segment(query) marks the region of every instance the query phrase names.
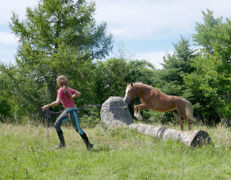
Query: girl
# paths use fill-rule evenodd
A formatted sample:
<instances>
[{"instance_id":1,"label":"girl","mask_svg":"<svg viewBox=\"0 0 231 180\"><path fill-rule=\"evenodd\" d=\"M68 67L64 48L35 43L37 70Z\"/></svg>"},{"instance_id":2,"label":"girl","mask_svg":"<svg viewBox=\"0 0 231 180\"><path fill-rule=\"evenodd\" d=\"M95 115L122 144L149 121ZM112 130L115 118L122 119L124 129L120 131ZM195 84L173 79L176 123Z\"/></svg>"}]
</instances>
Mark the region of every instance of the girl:
<instances>
[{"instance_id":1,"label":"girl","mask_svg":"<svg viewBox=\"0 0 231 180\"><path fill-rule=\"evenodd\" d=\"M59 87L56 101L55 101L50 104L45 105L42 107L45 111L51 107L56 106L61 102L63 106L65 109L59 116L54 124L54 126L58 135L59 141L60 139L60 144L55 148L58 149L65 147L65 142L62 130L61 131L61 126L66 120L70 119L75 129L80 135L84 142L85 142L87 150L89 150L93 148L93 144L90 143L87 136L84 131L80 128L79 122L77 114L77 109L74 103L73 98L78 98L81 94L81 93L75 90L68 87L68 82L67 78L64 75L58 76L56 80Z\"/></svg>"}]
</instances>

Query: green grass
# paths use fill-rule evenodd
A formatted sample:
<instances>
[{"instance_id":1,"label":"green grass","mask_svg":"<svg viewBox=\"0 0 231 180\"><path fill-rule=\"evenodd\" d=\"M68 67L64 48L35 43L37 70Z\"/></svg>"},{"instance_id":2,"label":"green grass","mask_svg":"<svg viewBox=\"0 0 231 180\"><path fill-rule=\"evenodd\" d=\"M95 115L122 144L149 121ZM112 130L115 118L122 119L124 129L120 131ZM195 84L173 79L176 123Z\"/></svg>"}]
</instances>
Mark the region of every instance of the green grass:
<instances>
[{"instance_id":1,"label":"green grass","mask_svg":"<svg viewBox=\"0 0 231 180\"><path fill-rule=\"evenodd\" d=\"M157 140L156 138L140 134L134 130L125 128L113 129L104 129L99 126L91 129L84 129L87 134L94 145L94 150L87 152L85 146L80 137L72 128L67 127L63 127L64 134L67 145L66 149L58 150L52 149L58 143L58 139L54 129L50 127L50 135L49 144L46 135L46 129L41 126L34 126L30 125L24 126L4 124L0 124L0 179L6 180L7 179L39 179L43 180L48 179L64 179L71 180L82 179L86 180L91 179L107 179L105 180L116 179L120 180L127 179L174 179L178 180L219 179L231 179L231 133L229 129L221 126L215 128L197 127L193 129L202 129L208 132L213 141L213 145L208 145L204 147L192 149L179 142L169 141L165 142ZM170 127L174 129L179 127Z\"/></svg>"}]
</instances>

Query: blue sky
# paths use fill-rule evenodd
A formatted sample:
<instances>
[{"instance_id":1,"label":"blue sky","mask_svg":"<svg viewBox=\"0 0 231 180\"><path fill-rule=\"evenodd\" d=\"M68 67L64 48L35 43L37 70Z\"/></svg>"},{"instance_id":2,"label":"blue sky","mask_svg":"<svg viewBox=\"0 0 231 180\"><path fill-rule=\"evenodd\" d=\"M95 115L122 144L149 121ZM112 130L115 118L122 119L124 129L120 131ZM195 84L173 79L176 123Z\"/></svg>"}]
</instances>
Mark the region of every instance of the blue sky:
<instances>
[{"instance_id":1,"label":"blue sky","mask_svg":"<svg viewBox=\"0 0 231 180\"><path fill-rule=\"evenodd\" d=\"M111 55L116 57L121 55L121 52L125 52L124 57L136 59L145 59L153 64L155 67L160 68L163 56L173 51L173 43L177 43L181 35L191 41L192 34L195 33L195 26L197 22L202 22L202 11L208 9L213 11L215 17L220 17L231 18L231 0L165 0L95 0L96 6L95 18L98 23L106 22L108 31L113 35L114 44L114 48ZM38 0L8 0L1 2L0 7L0 61L4 63L15 63L14 57L17 49L17 39L9 28L10 17L14 11L21 19L25 19L25 11L26 7L33 7L38 4Z\"/></svg>"}]
</instances>

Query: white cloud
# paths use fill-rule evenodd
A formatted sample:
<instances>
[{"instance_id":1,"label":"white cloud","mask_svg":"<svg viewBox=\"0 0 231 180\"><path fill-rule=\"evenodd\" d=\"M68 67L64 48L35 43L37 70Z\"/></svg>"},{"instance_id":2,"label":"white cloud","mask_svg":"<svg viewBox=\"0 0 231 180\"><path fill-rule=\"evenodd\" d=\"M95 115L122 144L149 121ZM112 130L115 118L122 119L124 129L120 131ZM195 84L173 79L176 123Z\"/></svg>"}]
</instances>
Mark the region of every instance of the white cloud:
<instances>
[{"instance_id":1,"label":"white cloud","mask_svg":"<svg viewBox=\"0 0 231 180\"><path fill-rule=\"evenodd\" d=\"M0 62L15 63L15 57L17 45L17 39L14 35L14 34L6 32L0 32L0 54L1 54L0 58Z\"/></svg>"},{"instance_id":2,"label":"white cloud","mask_svg":"<svg viewBox=\"0 0 231 180\"><path fill-rule=\"evenodd\" d=\"M15 57L17 46L17 40L18 40L14 34L10 32L9 25L12 14L14 11L20 18L24 18L24 17L26 13L26 8L28 7L32 7L37 4L39 0L4 0L6 1L1 1L0 12L0 52L1 56L0 58L0 62L9 63L15 63Z\"/></svg>"},{"instance_id":3,"label":"white cloud","mask_svg":"<svg viewBox=\"0 0 231 180\"><path fill-rule=\"evenodd\" d=\"M192 1L182 0L96 0L96 10L95 17L98 22L105 21L108 25L108 29L117 41L125 42L126 40L130 40L130 44L131 46L131 41L137 43L141 46L145 43L145 40L149 40L149 44L145 46L146 50L135 50L125 43L125 47L136 54L135 57L139 57L139 59L146 59L153 63L155 66L160 67L159 63L162 59L162 55L166 54L166 48L162 50L163 45L162 43L161 50L155 46L157 45L151 45L150 41L161 42L166 42L170 39L175 39L181 35L191 37L191 35L195 29L195 22L202 22L202 11L208 9L213 10L215 18L221 16L231 18L230 4L230 0L196 0ZM19 18L24 18L26 10L26 7L33 7L38 4L39 0L2 0L0 8L0 43L1 51L3 52L6 46L5 54L10 52L8 46L17 43L17 39L9 33L8 25L13 11L21 17ZM11 52L14 55L16 50ZM90 2L94 0L86 0ZM12 55L7 56L12 58Z\"/></svg>"},{"instance_id":4,"label":"white cloud","mask_svg":"<svg viewBox=\"0 0 231 180\"><path fill-rule=\"evenodd\" d=\"M109 29L113 35L119 38L124 39L154 39L169 36L173 36L184 33L191 33L194 29L195 23L201 21L202 17L202 11L208 9L214 11L214 15L221 16L231 16L230 5L230 0L196 0L192 1L178 0L112 0L96 0L96 19L99 21L106 21Z\"/></svg>"},{"instance_id":5,"label":"white cloud","mask_svg":"<svg viewBox=\"0 0 231 180\"><path fill-rule=\"evenodd\" d=\"M0 24L8 24L10 20L10 16L11 17L13 12L20 16L24 16L26 11L27 6L28 7L32 7L38 3L38 0L3 0L2 2L1 0L0 13Z\"/></svg>"},{"instance_id":6,"label":"white cloud","mask_svg":"<svg viewBox=\"0 0 231 180\"><path fill-rule=\"evenodd\" d=\"M0 45L4 45L5 43L5 45L16 44L17 42L17 38L14 34L7 32L0 32Z\"/></svg>"},{"instance_id":7,"label":"white cloud","mask_svg":"<svg viewBox=\"0 0 231 180\"><path fill-rule=\"evenodd\" d=\"M136 59L145 60L153 64L155 68L160 69L162 68L161 63L163 63L163 57L167 55L167 54L171 54L173 52L168 51L170 52L159 51L159 53L157 50L156 52L152 52L140 53L136 53L134 57Z\"/></svg>"},{"instance_id":8,"label":"white cloud","mask_svg":"<svg viewBox=\"0 0 231 180\"><path fill-rule=\"evenodd\" d=\"M125 48L135 53L134 57L140 59L144 59L152 63L157 68L161 68L163 57L169 52L165 52L166 48L164 48L161 52L155 43L150 44L151 41L160 42L162 48L164 42L172 43L174 42L167 42L175 39L181 35L184 37L192 37L192 35L195 31L195 26L197 22L202 22L202 11L206 11L208 9L213 11L215 17L231 17L230 4L230 0L196 0L192 1L178 0L104 0L96 0L96 18L98 22L106 21L109 30L117 41L123 41L127 40L131 42L138 42L140 47L143 45L148 48L145 50L135 50L125 46ZM149 40L148 43L144 40ZM145 41L148 45L145 45ZM149 50L148 46L150 45Z\"/></svg>"},{"instance_id":9,"label":"white cloud","mask_svg":"<svg viewBox=\"0 0 231 180\"><path fill-rule=\"evenodd\" d=\"M1 53L0 59L0 63L9 64L15 64L16 46L15 48L13 48L8 46L4 48L3 49L0 45L0 55Z\"/></svg>"}]
</instances>

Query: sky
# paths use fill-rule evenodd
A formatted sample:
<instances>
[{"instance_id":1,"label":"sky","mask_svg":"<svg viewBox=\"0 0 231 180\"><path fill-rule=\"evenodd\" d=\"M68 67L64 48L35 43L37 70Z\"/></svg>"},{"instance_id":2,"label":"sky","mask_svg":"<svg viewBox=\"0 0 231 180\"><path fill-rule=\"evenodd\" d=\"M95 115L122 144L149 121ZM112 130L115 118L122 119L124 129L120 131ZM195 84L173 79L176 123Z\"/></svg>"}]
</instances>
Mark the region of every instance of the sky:
<instances>
[{"instance_id":1,"label":"sky","mask_svg":"<svg viewBox=\"0 0 231 180\"><path fill-rule=\"evenodd\" d=\"M231 0L149 0L95 0L96 6L96 11L94 15L97 23L107 22L107 31L112 34L114 48L109 57L116 57L123 56L130 59L144 59L152 63L157 69L161 68L163 57L174 50L173 44L175 44L180 40L180 36L182 36L190 41L193 47L192 37L195 32L196 23L202 23L203 21L202 11L206 11L206 9L213 11L215 17L231 18ZM13 12L19 15L20 19L25 19L25 12L27 7L33 8L38 4L38 0L11 0L3 1L0 2L0 62L10 64L15 63L15 57L18 43L16 37L9 28L10 18ZM86 0L89 2L92 0Z\"/></svg>"}]
</instances>

